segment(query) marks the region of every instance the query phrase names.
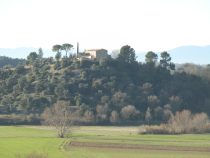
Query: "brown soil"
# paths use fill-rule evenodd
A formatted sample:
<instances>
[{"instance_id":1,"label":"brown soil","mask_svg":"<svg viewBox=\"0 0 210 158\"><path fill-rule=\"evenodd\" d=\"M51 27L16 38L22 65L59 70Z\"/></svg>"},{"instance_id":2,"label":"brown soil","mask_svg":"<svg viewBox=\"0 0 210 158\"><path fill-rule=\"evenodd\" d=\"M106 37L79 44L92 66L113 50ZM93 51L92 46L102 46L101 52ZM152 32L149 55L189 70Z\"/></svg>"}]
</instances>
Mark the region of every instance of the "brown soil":
<instances>
[{"instance_id":1,"label":"brown soil","mask_svg":"<svg viewBox=\"0 0 210 158\"><path fill-rule=\"evenodd\" d=\"M80 142L72 141L66 146L71 147L73 147L96 148L116 149L128 149L133 150L131 149L140 150L154 150L171 151L181 151L198 152L210 152L210 148L206 147L190 147L172 146L168 146L152 145L148 145L130 144L106 143L88 142Z\"/></svg>"}]
</instances>

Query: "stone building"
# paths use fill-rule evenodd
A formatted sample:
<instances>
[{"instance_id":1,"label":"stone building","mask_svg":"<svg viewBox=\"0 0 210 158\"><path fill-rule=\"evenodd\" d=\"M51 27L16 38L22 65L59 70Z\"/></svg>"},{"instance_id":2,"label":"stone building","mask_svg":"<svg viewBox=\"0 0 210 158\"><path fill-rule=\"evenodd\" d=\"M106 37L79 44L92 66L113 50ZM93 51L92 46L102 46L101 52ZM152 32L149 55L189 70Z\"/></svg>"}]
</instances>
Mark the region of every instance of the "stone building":
<instances>
[{"instance_id":1,"label":"stone building","mask_svg":"<svg viewBox=\"0 0 210 158\"><path fill-rule=\"evenodd\" d=\"M90 50L85 50L84 54L89 55L91 59L97 59L95 60L105 59L109 57L109 56L106 49L88 49Z\"/></svg>"},{"instance_id":2,"label":"stone building","mask_svg":"<svg viewBox=\"0 0 210 158\"><path fill-rule=\"evenodd\" d=\"M77 58L80 60L98 60L98 61L102 59L107 59L112 57L109 55L108 56L108 51L105 49L90 49L86 50L83 52L79 52L79 43L77 43Z\"/></svg>"}]
</instances>

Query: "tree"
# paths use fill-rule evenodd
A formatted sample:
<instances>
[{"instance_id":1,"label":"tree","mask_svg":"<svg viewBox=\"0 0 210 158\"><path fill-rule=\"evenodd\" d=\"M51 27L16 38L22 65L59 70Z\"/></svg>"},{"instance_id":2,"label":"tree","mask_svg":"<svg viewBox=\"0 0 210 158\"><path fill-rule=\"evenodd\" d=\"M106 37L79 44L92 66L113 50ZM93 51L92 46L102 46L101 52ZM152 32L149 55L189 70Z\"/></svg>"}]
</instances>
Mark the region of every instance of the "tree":
<instances>
[{"instance_id":1,"label":"tree","mask_svg":"<svg viewBox=\"0 0 210 158\"><path fill-rule=\"evenodd\" d=\"M71 50L73 47L73 45L66 43L61 46L61 50L64 50L66 53L66 58L67 56L67 55Z\"/></svg>"},{"instance_id":2,"label":"tree","mask_svg":"<svg viewBox=\"0 0 210 158\"><path fill-rule=\"evenodd\" d=\"M38 58L41 59L43 58L43 53L44 55L42 48L39 48L38 51Z\"/></svg>"},{"instance_id":3,"label":"tree","mask_svg":"<svg viewBox=\"0 0 210 158\"><path fill-rule=\"evenodd\" d=\"M165 51L161 53L161 57L160 64L163 68L174 70L175 68L175 66L172 62L171 64L171 59L170 54L169 54Z\"/></svg>"},{"instance_id":4,"label":"tree","mask_svg":"<svg viewBox=\"0 0 210 158\"><path fill-rule=\"evenodd\" d=\"M157 54L153 53L155 52L150 51L145 55L145 59L146 63L155 64L156 63L158 58Z\"/></svg>"},{"instance_id":5,"label":"tree","mask_svg":"<svg viewBox=\"0 0 210 158\"><path fill-rule=\"evenodd\" d=\"M52 47L52 51L55 52L59 53L62 49L62 46L57 44Z\"/></svg>"},{"instance_id":6,"label":"tree","mask_svg":"<svg viewBox=\"0 0 210 158\"><path fill-rule=\"evenodd\" d=\"M149 125L152 118L151 111L149 107L148 107L145 114L145 120Z\"/></svg>"},{"instance_id":7,"label":"tree","mask_svg":"<svg viewBox=\"0 0 210 158\"><path fill-rule=\"evenodd\" d=\"M162 121L164 117L164 112L162 107L158 106L154 109L154 119L159 120L157 121Z\"/></svg>"},{"instance_id":8,"label":"tree","mask_svg":"<svg viewBox=\"0 0 210 158\"><path fill-rule=\"evenodd\" d=\"M135 108L136 107L132 105L128 105L124 107L121 109L121 114L122 118L126 120L131 119L133 119L141 113Z\"/></svg>"},{"instance_id":9,"label":"tree","mask_svg":"<svg viewBox=\"0 0 210 158\"><path fill-rule=\"evenodd\" d=\"M38 57L38 54L36 52L31 52L27 57L27 61L28 59L29 63L33 63Z\"/></svg>"},{"instance_id":10,"label":"tree","mask_svg":"<svg viewBox=\"0 0 210 158\"><path fill-rule=\"evenodd\" d=\"M181 107L182 101L182 99L178 96L171 96L169 99L169 103L173 112L179 111Z\"/></svg>"},{"instance_id":11,"label":"tree","mask_svg":"<svg viewBox=\"0 0 210 158\"><path fill-rule=\"evenodd\" d=\"M141 88L142 91L144 95L148 95L152 93L153 91L153 87L151 83L147 82L143 84Z\"/></svg>"},{"instance_id":12,"label":"tree","mask_svg":"<svg viewBox=\"0 0 210 158\"><path fill-rule=\"evenodd\" d=\"M60 60L61 56L61 52L57 52L55 56L55 58L58 62Z\"/></svg>"},{"instance_id":13,"label":"tree","mask_svg":"<svg viewBox=\"0 0 210 158\"><path fill-rule=\"evenodd\" d=\"M45 109L42 115L43 120L44 118L44 123L53 127L57 130L58 137L63 138L67 133L72 125L72 117L71 112L69 108L68 103L64 101L58 101L58 102L53 105L53 106L49 108L49 107Z\"/></svg>"},{"instance_id":14,"label":"tree","mask_svg":"<svg viewBox=\"0 0 210 158\"><path fill-rule=\"evenodd\" d=\"M156 107L160 101L159 98L155 95L150 95L147 97L147 101L150 107Z\"/></svg>"},{"instance_id":15,"label":"tree","mask_svg":"<svg viewBox=\"0 0 210 158\"><path fill-rule=\"evenodd\" d=\"M128 45L124 45L126 46L121 47L120 52L117 58L118 60L126 63L132 63L136 62L136 59L135 50Z\"/></svg>"},{"instance_id":16,"label":"tree","mask_svg":"<svg viewBox=\"0 0 210 158\"><path fill-rule=\"evenodd\" d=\"M128 98L127 93L124 93L120 91L116 92L113 94L113 95L111 100L114 106L115 105L117 107L123 107L125 105Z\"/></svg>"},{"instance_id":17,"label":"tree","mask_svg":"<svg viewBox=\"0 0 210 158\"><path fill-rule=\"evenodd\" d=\"M113 111L111 112L110 121L112 123L118 123L120 121L120 117L118 112L117 111Z\"/></svg>"},{"instance_id":18,"label":"tree","mask_svg":"<svg viewBox=\"0 0 210 158\"><path fill-rule=\"evenodd\" d=\"M107 121L108 117L108 112L109 108L108 105L102 106L104 105L97 105L96 108L96 117L98 120L99 121Z\"/></svg>"},{"instance_id":19,"label":"tree","mask_svg":"<svg viewBox=\"0 0 210 158\"><path fill-rule=\"evenodd\" d=\"M24 65L17 65L16 68L16 73L19 74L23 74L25 71Z\"/></svg>"},{"instance_id":20,"label":"tree","mask_svg":"<svg viewBox=\"0 0 210 158\"><path fill-rule=\"evenodd\" d=\"M171 58L169 54L165 51L161 53L161 57L162 59L160 61L161 66L166 68L170 62L171 60Z\"/></svg>"},{"instance_id":21,"label":"tree","mask_svg":"<svg viewBox=\"0 0 210 158\"><path fill-rule=\"evenodd\" d=\"M84 118L86 122L89 122L93 123L95 119L95 117L93 111L89 110L86 110L84 113Z\"/></svg>"}]
</instances>

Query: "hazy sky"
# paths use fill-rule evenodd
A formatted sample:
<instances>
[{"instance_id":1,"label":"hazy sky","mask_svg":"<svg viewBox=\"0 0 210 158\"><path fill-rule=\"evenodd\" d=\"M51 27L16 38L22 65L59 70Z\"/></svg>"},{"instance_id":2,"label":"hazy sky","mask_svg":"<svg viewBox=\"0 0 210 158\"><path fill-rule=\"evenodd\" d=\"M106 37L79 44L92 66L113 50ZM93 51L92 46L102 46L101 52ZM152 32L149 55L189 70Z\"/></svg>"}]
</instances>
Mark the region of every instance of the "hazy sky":
<instances>
[{"instance_id":1,"label":"hazy sky","mask_svg":"<svg viewBox=\"0 0 210 158\"><path fill-rule=\"evenodd\" d=\"M147 50L160 51L165 50L184 45L210 45L210 0L0 0L0 48L19 47L37 47L50 48L55 44L70 43L75 45L78 40L82 48L96 48L117 49L126 44L130 45L136 50L149 51Z\"/></svg>"}]
</instances>

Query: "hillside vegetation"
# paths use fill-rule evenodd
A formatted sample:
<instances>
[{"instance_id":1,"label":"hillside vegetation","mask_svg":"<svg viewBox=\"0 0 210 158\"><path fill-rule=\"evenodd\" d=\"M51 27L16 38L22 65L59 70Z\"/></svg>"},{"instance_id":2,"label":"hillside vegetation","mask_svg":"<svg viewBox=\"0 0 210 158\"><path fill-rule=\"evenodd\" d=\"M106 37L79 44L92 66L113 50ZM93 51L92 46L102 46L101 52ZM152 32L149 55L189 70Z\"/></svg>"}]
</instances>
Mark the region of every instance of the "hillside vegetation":
<instances>
[{"instance_id":1,"label":"hillside vegetation","mask_svg":"<svg viewBox=\"0 0 210 158\"><path fill-rule=\"evenodd\" d=\"M193 113L204 112L210 115L210 84L209 77L187 73L184 71L176 71L175 66L172 62L170 55L166 52L161 53L160 60L155 52L149 52L145 55L145 63L137 62L134 49L129 46L122 46L120 53L116 59L92 60L81 60L77 59L76 55L71 55L62 57L60 52L58 51L54 58L44 58L42 53L31 52L27 58L26 64L19 65L14 68L5 67L0 69L0 111L3 116L7 116L0 119L11 122L9 116L18 117L15 115L21 116L20 121L30 122L39 118L44 109L51 106L58 101L64 101L68 103L74 111L75 118L78 123L98 123L103 124L112 123L116 124L123 123L134 123L145 122L149 123L162 122L166 122L170 117L173 114L184 109L188 109Z\"/></svg>"},{"instance_id":2,"label":"hillside vegetation","mask_svg":"<svg viewBox=\"0 0 210 158\"><path fill-rule=\"evenodd\" d=\"M0 68L5 67L3 66L10 67L15 67L20 64L20 65L25 63L25 60L23 59L16 59L18 58L14 59L9 57L4 56L0 56Z\"/></svg>"}]
</instances>

